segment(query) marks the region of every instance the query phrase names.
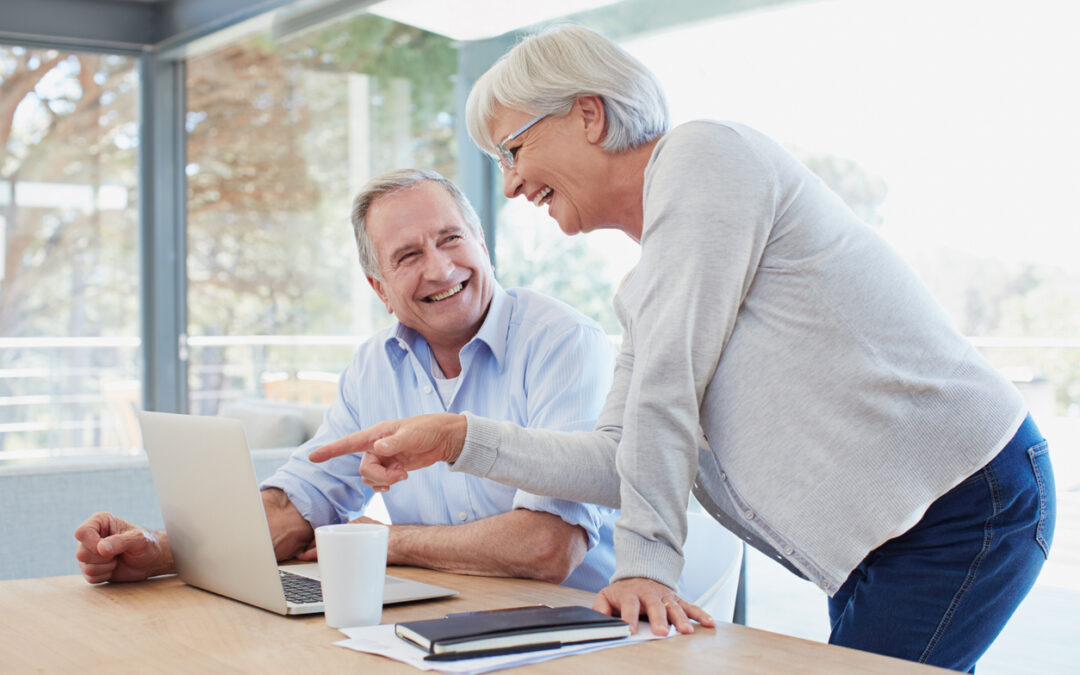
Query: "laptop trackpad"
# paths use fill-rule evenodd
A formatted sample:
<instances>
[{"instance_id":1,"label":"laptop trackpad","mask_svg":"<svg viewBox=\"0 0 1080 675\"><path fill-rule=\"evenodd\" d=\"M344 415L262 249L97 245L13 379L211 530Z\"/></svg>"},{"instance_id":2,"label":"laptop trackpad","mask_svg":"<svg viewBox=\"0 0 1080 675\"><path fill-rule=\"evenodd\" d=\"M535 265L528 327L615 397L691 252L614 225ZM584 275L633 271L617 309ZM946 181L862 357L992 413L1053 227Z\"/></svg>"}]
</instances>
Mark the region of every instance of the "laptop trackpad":
<instances>
[{"instance_id":1,"label":"laptop trackpad","mask_svg":"<svg viewBox=\"0 0 1080 675\"><path fill-rule=\"evenodd\" d=\"M282 570L301 576L318 580L321 580L320 571L317 563L306 563L304 564L293 564L280 566ZM385 582L386 585L404 583L403 579L387 575Z\"/></svg>"}]
</instances>

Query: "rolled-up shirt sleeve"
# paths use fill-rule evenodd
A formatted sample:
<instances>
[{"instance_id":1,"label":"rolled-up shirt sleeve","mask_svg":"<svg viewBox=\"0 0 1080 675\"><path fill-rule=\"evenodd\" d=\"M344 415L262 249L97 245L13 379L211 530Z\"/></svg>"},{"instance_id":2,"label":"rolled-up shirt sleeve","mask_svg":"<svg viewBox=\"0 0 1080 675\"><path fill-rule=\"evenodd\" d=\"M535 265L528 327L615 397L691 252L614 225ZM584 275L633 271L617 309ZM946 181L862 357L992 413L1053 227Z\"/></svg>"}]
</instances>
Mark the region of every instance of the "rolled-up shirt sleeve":
<instances>
[{"instance_id":1,"label":"rolled-up shirt sleeve","mask_svg":"<svg viewBox=\"0 0 1080 675\"><path fill-rule=\"evenodd\" d=\"M313 437L298 448L280 468L260 485L261 490L276 488L283 490L289 499L312 527L347 522L351 512L361 511L373 494L372 490L363 484L358 477L361 455L352 454L341 456L317 465L307 459L311 451L361 429L356 411L356 398L361 388L352 383L357 378L358 354L353 363L342 375L337 396L328 408L322 424Z\"/></svg>"},{"instance_id":2,"label":"rolled-up shirt sleeve","mask_svg":"<svg viewBox=\"0 0 1080 675\"><path fill-rule=\"evenodd\" d=\"M601 540L601 531L605 518L610 518L617 512L611 508L535 495L531 493L520 490L514 495L513 508L521 508L539 512L545 512L560 517L564 522L581 527L587 535L588 541L588 549L592 550Z\"/></svg>"}]
</instances>

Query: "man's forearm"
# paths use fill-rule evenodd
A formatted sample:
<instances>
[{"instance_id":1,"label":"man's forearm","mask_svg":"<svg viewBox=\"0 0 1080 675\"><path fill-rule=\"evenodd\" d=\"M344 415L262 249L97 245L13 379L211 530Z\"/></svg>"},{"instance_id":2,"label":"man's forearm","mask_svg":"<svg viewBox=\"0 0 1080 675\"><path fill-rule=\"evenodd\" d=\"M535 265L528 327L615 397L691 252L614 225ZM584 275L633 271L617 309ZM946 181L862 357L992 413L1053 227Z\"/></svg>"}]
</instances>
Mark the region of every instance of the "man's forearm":
<instances>
[{"instance_id":1,"label":"man's forearm","mask_svg":"<svg viewBox=\"0 0 1080 675\"><path fill-rule=\"evenodd\" d=\"M411 565L457 573L488 576L530 578L556 583L563 582L584 558L588 548L586 532L579 526L570 524L553 514L518 509L463 525L449 526L391 526L387 564Z\"/></svg>"},{"instance_id":2,"label":"man's forearm","mask_svg":"<svg viewBox=\"0 0 1080 675\"><path fill-rule=\"evenodd\" d=\"M269 488L261 492L264 507L277 560L287 560L306 550L314 539L314 530L288 498L285 492L277 488Z\"/></svg>"}]
</instances>

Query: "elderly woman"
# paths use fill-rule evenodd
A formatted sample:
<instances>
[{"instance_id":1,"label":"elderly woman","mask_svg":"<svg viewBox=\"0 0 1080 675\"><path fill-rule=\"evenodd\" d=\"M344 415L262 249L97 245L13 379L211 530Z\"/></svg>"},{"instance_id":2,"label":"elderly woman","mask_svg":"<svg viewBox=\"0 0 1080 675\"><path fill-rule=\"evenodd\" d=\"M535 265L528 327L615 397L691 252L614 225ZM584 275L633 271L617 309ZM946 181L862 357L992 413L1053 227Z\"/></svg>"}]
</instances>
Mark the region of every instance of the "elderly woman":
<instances>
[{"instance_id":1,"label":"elderly woman","mask_svg":"<svg viewBox=\"0 0 1080 675\"><path fill-rule=\"evenodd\" d=\"M699 120L670 129L662 88L652 73L618 46L583 27L562 27L519 43L477 82L468 100L467 119L472 138L502 166L505 194L545 207L567 235L614 227L641 244L641 261L623 282L613 302L625 332L613 387L595 431L572 434L544 433L472 416L440 415L386 423L323 448L320 457L365 451L362 472L369 483L384 490L408 471L438 461L536 493L620 507L616 573L595 606L635 624L646 615L655 631L691 630L687 617L710 623L701 610L676 596L690 490L718 521L794 572L813 581L828 594L833 643L962 670L971 669L1030 589L1048 553L1055 520L1054 484L1046 445L1017 391L971 347L896 253L799 162L772 140L741 124Z\"/></svg>"}]
</instances>

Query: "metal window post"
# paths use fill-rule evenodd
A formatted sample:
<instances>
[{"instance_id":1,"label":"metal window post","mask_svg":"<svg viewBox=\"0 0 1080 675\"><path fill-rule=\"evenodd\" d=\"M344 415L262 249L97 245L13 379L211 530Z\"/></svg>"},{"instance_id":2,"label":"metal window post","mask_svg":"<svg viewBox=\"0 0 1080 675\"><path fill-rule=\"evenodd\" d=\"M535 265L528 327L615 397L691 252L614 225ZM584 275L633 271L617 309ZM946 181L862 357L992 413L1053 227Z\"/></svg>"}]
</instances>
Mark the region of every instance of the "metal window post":
<instances>
[{"instance_id":1,"label":"metal window post","mask_svg":"<svg viewBox=\"0 0 1080 675\"><path fill-rule=\"evenodd\" d=\"M185 131L184 122L185 100L184 63L182 59L164 57L159 53L147 52L140 59L140 109L139 180L141 308L143 362L143 407L148 410L185 412L187 408L186 299L186 220Z\"/></svg>"}]
</instances>

